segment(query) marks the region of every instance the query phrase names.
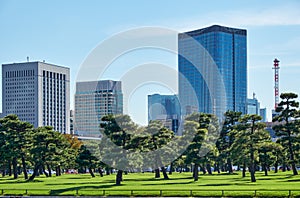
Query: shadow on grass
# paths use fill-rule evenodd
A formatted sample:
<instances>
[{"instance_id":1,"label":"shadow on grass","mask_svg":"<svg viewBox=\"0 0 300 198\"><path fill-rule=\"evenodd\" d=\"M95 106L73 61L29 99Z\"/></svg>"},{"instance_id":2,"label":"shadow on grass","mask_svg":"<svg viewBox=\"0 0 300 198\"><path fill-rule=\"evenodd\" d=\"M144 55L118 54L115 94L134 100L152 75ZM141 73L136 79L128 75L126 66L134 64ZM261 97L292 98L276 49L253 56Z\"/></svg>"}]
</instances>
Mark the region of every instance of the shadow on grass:
<instances>
[{"instance_id":1,"label":"shadow on grass","mask_svg":"<svg viewBox=\"0 0 300 198\"><path fill-rule=\"evenodd\" d=\"M98 184L98 185L110 183L115 183L115 180L113 179L104 179L102 180L103 179L99 180L95 181L96 180L82 182L78 183L69 182L57 183L48 183L44 185L53 186L68 185L73 185L71 186L78 185L93 184Z\"/></svg>"},{"instance_id":2,"label":"shadow on grass","mask_svg":"<svg viewBox=\"0 0 300 198\"><path fill-rule=\"evenodd\" d=\"M114 184L105 184L107 185L93 186L86 186L74 187L61 189L51 190L50 192L50 196L57 195L59 195L66 192L71 192L71 194L74 194L76 190L80 191L81 190L92 190L90 189L97 190L107 189L109 188L117 186Z\"/></svg>"},{"instance_id":3,"label":"shadow on grass","mask_svg":"<svg viewBox=\"0 0 300 198\"><path fill-rule=\"evenodd\" d=\"M0 184L12 184L27 183L38 183L43 182L45 181L36 180L30 181L26 180L20 181L21 180L17 180L13 181L10 181L0 182Z\"/></svg>"},{"instance_id":4,"label":"shadow on grass","mask_svg":"<svg viewBox=\"0 0 300 198\"><path fill-rule=\"evenodd\" d=\"M126 181L163 181L178 180L189 180L193 178L191 177L178 177L174 178L170 178L166 180L163 178L127 178L129 179L125 178Z\"/></svg>"},{"instance_id":5,"label":"shadow on grass","mask_svg":"<svg viewBox=\"0 0 300 198\"><path fill-rule=\"evenodd\" d=\"M228 184L222 183L224 184L201 184L203 185L200 184L199 186L230 186L234 184Z\"/></svg>"},{"instance_id":6,"label":"shadow on grass","mask_svg":"<svg viewBox=\"0 0 300 198\"><path fill-rule=\"evenodd\" d=\"M257 178L257 180L273 180L270 178Z\"/></svg>"},{"instance_id":7,"label":"shadow on grass","mask_svg":"<svg viewBox=\"0 0 300 198\"><path fill-rule=\"evenodd\" d=\"M147 186L164 185L171 185L186 184L190 184L195 182L193 181L190 181L186 182L179 182L181 183L175 182L170 182L162 184L163 183L156 183L142 184L140 185Z\"/></svg>"},{"instance_id":8,"label":"shadow on grass","mask_svg":"<svg viewBox=\"0 0 300 198\"><path fill-rule=\"evenodd\" d=\"M300 182L300 179L290 179L285 181L283 182Z\"/></svg>"}]
</instances>

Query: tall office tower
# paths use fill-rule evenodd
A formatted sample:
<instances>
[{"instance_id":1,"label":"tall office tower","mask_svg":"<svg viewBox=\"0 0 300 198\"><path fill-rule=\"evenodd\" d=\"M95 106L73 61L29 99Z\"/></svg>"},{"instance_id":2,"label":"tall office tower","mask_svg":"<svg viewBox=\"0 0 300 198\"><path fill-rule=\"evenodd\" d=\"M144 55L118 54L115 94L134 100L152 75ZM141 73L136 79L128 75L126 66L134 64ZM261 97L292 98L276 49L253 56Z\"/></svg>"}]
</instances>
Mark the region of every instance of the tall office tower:
<instances>
[{"instance_id":1,"label":"tall office tower","mask_svg":"<svg viewBox=\"0 0 300 198\"><path fill-rule=\"evenodd\" d=\"M228 110L239 111L243 113L247 113L247 55L246 30L214 25L210 27L178 34L178 54L179 77L179 96L183 114L188 114L196 111L215 114L219 117L223 117L224 111Z\"/></svg>"},{"instance_id":2,"label":"tall office tower","mask_svg":"<svg viewBox=\"0 0 300 198\"><path fill-rule=\"evenodd\" d=\"M34 127L43 126L53 126L54 130L64 133L69 133L70 123L69 125L70 119L69 115L70 107L70 100L69 96L70 92L70 72L69 68L46 63L44 62L24 62L24 63L2 64L2 100L3 116L10 114L16 114L21 120L30 122Z\"/></svg>"},{"instance_id":3,"label":"tall office tower","mask_svg":"<svg viewBox=\"0 0 300 198\"><path fill-rule=\"evenodd\" d=\"M166 95L155 94L151 95L148 95L148 123L152 120L157 120L161 121L164 125L166 127L172 130L176 134L177 134L180 123L181 117L181 111L179 102L178 97L177 95Z\"/></svg>"},{"instance_id":4,"label":"tall office tower","mask_svg":"<svg viewBox=\"0 0 300 198\"><path fill-rule=\"evenodd\" d=\"M76 82L75 105L75 113L74 130L75 134L81 136L96 137L100 137L100 127L99 129L101 119L104 115L113 114L123 114L123 97L121 85L121 81L104 80L100 81Z\"/></svg>"}]
</instances>

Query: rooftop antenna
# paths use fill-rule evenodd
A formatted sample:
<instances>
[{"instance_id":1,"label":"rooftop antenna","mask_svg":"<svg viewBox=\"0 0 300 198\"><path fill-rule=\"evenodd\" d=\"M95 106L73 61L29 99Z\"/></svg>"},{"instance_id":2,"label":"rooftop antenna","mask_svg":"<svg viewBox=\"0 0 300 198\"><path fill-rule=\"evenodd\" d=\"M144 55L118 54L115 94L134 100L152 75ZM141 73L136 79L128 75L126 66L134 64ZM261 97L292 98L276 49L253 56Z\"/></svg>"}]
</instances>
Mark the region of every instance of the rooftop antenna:
<instances>
[{"instance_id":1,"label":"rooftop antenna","mask_svg":"<svg viewBox=\"0 0 300 198\"><path fill-rule=\"evenodd\" d=\"M27 62L29 62L29 56L27 56Z\"/></svg>"}]
</instances>

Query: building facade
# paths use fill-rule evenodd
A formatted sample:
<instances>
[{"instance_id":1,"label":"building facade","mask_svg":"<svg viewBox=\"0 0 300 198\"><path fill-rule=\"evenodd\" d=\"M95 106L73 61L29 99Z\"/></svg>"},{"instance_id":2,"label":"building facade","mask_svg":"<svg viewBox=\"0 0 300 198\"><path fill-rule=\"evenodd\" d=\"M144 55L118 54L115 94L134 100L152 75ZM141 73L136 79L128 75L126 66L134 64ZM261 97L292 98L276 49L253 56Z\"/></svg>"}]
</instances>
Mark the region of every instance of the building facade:
<instances>
[{"instance_id":1,"label":"building facade","mask_svg":"<svg viewBox=\"0 0 300 198\"><path fill-rule=\"evenodd\" d=\"M2 64L2 100L3 116L10 114L16 114L22 121L27 121L35 126L33 127L44 126L52 126L57 131L64 133L70 133L70 119L69 115L70 107L70 72L69 68L46 63L44 62L24 62L24 63Z\"/></svg>"},{"instance_id":2,"label":"building facade","mask_svg":"<svg viewBox=\"0 0 300 198\"><path fill-rule=\"evenodd\" d=\"M157 120L161 121L164 125L166 127L173 131L176 135L177 134L181 119L181 110L178 97L177 95L166 95L154 94L152 95L148 95L148 123L152 120Z\"/></svg>"},{"instance_id":3,"label":"building facade","mask_svg":"<svg viewBox=\"0 0 300 198\"><path fill-rule=\"evenodd\" d=\"M262 118L262 122L267 122L267 109L265 108L261 108L260 110L260 114L259 114Z\"/></svg>"},{"instance_id":4,"label":"building facade","mask_svg":"<svg viewBox=\"0 0 300 198\"><path fill-rule=\"evenodd\" d=\"M209 27L193 31L178 34L178 54L179 80L179 97L183 114L193 113L189 110L215 114L219 117L223 116L224 112L228 110L239 111L243 113L247 113L247 34L246 30L213 25ZM212 70L214 65L218 72ZM215 74L219 72L219 77Z\"/></svg>"},{"instance_id":5,"label":"building facade","mask_svg":"<svg viewBox=\"0 0 300 198\"><path fill-rule=\"evenodd\" d=\"M104 80L102 81L96 81L78 82L76 83L75 104L75 112L74 129L74 133L80 136L99 137L100 135L100 129L99 127L101 119L104 115L113 114L123 114L123 97L121 83L120 81Z\"/></svg>"},{"instance_id":6,"label":"building facade","mask_svg":"<svg viewBox=\"0 0 300 198\"><path fill-rule=\"evenodd\" d=\"M247 101L247 114L253 114L260 115L260 102L256 99L258 98L252 97L254 98L248 98Z\"/></svg>"}]
</instances>

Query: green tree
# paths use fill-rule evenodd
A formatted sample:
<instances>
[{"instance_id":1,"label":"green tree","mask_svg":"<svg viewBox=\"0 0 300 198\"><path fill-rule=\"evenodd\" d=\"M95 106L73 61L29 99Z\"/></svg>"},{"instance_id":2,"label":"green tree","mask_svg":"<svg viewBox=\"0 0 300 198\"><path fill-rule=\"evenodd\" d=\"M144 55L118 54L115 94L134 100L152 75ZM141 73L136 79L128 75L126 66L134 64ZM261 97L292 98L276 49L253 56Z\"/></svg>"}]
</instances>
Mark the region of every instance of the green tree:
<instances>
[{"instance_id":1,"label":"green tree","mask_svg":"<svg viewBox=\"0 0 300 198\"><path fill-rule=\"evenodd\" d=\"M298 176L298 172L296 166L297 159L296 158L295 151L296 151L299 144L299 140L297 136L299 136L300 132L300 120L298 119L300 116L300 111L298 110L299 104L299 102L296 102L295 99L298 98L298 95L294 93L283 93L279 96L282 100L278 105L278 106L275 111L279 113L279 115L274 117L273 120L274 122L278 122L280 123L272 128L275 130L277 136L282 139L282 143L287 142L288 149L289 155L289 161L292 166L293 174Z\"/></svg>"},{"instance_id":2,"label":"green tree","mask_svg":"<svg viewBox=\"0 0 300 198\"><path fill-rule=\"evenodd\" d=\"M174 132L170 130L163 126L163 125L160 121L155 120L151 121L150 121L149 125L146 127L144 133L147 134L147 139L145 139L144 146L149 151L157 150L158 149L170 142L174 137ZM160 154L155 153L154 160L155 158L155 164L152 164L152 167L155 167L155 178L159 178L160 176L160 170L158 169L161 169L164 177L164 179L169 179L163 161L164 156L160 156L162 155ZM164 155L167 153L166 151Z\"/></svg>"},{"instance_id":3,"label":"green tree","mask_svg":"<svg viewBox=\"0 0 300 198\"><path fill-rule=\"evenodd\" d=\"M29 178L28 177L26 166L26 159L28 155L28 152L31 140L31 133L33 129L33 125L29 124L31 123L21 121L16 115L8 115L3 118L0 119L0 130L2 142L4 139L4 145L2 145L2 150L6 152L8 152L5 157L10 157L12 162L14 179L18 178L18 159L21 159L22 166L25 180Z\"/></svg>"},{"instance_id":4,"label":"green tree","mask_svg":"<svg viewBox=\"0 0 300 198\"><path fill-rule=\"evenodd\" d=\"M82 145L79 150L79 153L76 159L76 162L81 170L84 170L84 173L87 167L91 176L94 177L95 177L94 172L93 174L93 169L95 169L98 162L97 158L94 156L92 154L87 148L86 146Z\"/></svg>"},{"instance_id":5,"label":"green tree","mask_svg":"<svg viewBox=\"0 0 300 198\"><path fill-rule=\"evenodd\" d=\"M51 175L51 166L59 166L66 158L67 154L69 150L69 144L65 137L60 133L53 130L53 127L49 126L45 126L43 127L39 127L34 130L33 135L32 143L33 145L30 151L31 155L32 162L34 165L34 171L32 175L29 179L30 181L34 179L39 174L39 170L42 170L47 177ZM46 171L45 166L48 170L48 174Z\"/></svg>"},{"instance_id":6,"label":"green tree","mask_svg":"<svg viewBox=\"0 0 300 198\"><path fill-rule=\"evenodd\" d=\"M207 152L203 155L202 156L203 151L209 151L213 149L209 143L209 141L205 141L205 140L209 140L210 136L208 132L214 131L218 129L216 128L212 130L210 127L212 127L211 123L212 121L212 115L208 114L200 113L194 113L186 117L185 122L184 129L184 133L189 133L194 134L194 137L191 143L188 147L185 153L186 157L186 163L191 164L189 163L194 163L194 169L193 173L194 181L198 181L199 175L198 169L200 165L206 162L207 154L209 155L209 152ZM202 165L202 169L204 170L205 169L204 165Z\"/></svg>"},{"instance_id":7,"label":"green tree","mask_svg":"<svg viewBox=\"0 0 300 198\"><path fill-rule=\"evenodd\" d=\"M225 162L226 166L225 165L225 169L229 174L233 173L232 164L232 162L230 148L234 141L234 133L232 132L234 128L234 126L239 120L242 114L241 112L228 111L224 113L225 117L225 118L223 126L221 131L220 136L216 144L220 154L218 155L220 156L218 160L221 162Z\"/></svg>"},{"instance_id":8,"label":"green tree","mask_svg":"<svg viewBox=\"0 0 300 198\"><path fill-rule=\"evenodd\" d=\"M137 130L137 125L132 122L131 118L127 115L109 115L101 117L102 123L99 125L102 129L104 134L106 135L101 142L100 149L105 147L105 145L108 145L108 141L110 140L117 146L122 149L118 149L108 148L114 150L110 150L110 152L104 154L103 158L108 159L112 159L111 164L117 164L121 165L122 162L122 167L129 167L128 161L126 155L127 155L126 150L130 148L132 134L134 134ZM120 185L123 180L123 170L119 169L116 176L116 185Z\"/></svg>"},{"instance_id":9,"label":"green tree","mask_svg":"<svg viewBox=\"0 0 300 198\"><path fill-rule=\"evenodd\" d=\"M260 144L258 148L259 156L259 160L262 166L262 170L264 171L266 177L268 174L268 170L271 165L276 165L276 162L277 158L276 153L280 151L282 149L281 145L277 144L278 143L273 142L269 139L270 140L266 140Z\"/></svg>"},{"instance_id":10,"label":"green tree","mask_svg":"<svg viewBox=\"0 0 300 198\"><path fill-rule=\"evenodd\" d=\"M264 142L266 140L270 139L270 135L269 134L265 129L265 124L258 121L262 120L261 116L255 115L245 115L241 117L239 121L240 123L236 125L236 133L235 140L231 147L231 151L234 152L236 156L243 156L244 160L244 165L247 163L250 171L251 178L251 182L256 182L255 174L257 158L258 158L258 150L260 146L260 143ZM246 167L244 166L244 167L244 171Z\"/></svg>"}]
</instances>

